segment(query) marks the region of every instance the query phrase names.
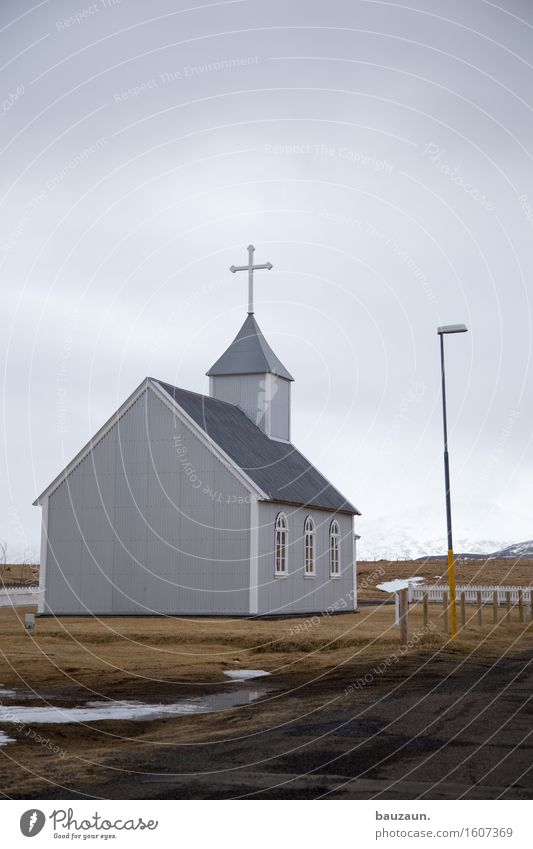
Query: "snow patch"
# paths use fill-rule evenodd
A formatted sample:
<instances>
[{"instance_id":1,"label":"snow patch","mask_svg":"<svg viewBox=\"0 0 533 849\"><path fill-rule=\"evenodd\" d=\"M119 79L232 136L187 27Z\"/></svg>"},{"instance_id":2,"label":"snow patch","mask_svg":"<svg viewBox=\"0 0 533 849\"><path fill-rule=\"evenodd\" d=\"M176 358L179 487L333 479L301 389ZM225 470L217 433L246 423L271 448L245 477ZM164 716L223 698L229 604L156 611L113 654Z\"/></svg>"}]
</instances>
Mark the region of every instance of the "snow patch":
<instances>
[{"instance_id":1,"label":"snow patch","mask_svg":"<svg viewBox=\"0 0 533 849\"><path fill-rule=\"evenodd\" d=\"M0 729L0 746L6 745L6 744L10 743L15 742L15 740L7 735L2 731Z\"/></svg>"},{"instance_id":2,"label":"snow patch","mask_svg":"<svg viewBox=\"0 0 533 849\"><path fill-rule=\"evenodd\" d=\"M404 579L394 579L390 581L384 582L376 585L378 589L389 593L393 592L395 593L404 589L408 589L410 585L419 583L425 580L423 577L411 577Z\"/></svg>"},{"instance_id":3,"label":"snow patch","mask_svg":"<svg viewBox=\"0 0 533 849\"><path fill-rule=\"evenodd\" d=\"M90 702L83 706L70 708L50 706L42 707L0 706L0 721L5 722L32 724L49 724L80 723L110 720L130 720L134 721L151 720L169 716L212 713L250 703L262 695L257 691L234 691L230 693L219 693L200 698L185 699L173 704L149 704L131 701Z\"/></svg>"},{"instance_id":4,"label":"snow patch","mask_svg":"<svg viewBox=\"0 0 533 849\"><path fill-rule=\"evenodd\" d=\"M272 673L262 670L244 669L238 669L240 670L225 671L224 675L234 681L242 681L260 677L268 676Z\"/></svg>"}]
</instances>

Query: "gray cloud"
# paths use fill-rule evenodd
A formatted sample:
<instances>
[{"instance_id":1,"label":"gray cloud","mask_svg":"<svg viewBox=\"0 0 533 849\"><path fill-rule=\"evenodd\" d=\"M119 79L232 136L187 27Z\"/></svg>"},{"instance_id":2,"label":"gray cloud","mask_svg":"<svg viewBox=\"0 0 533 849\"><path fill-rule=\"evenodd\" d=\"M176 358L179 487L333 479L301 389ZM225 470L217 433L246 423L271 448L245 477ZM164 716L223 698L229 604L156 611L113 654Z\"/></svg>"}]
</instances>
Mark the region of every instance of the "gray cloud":
<instances>
[{"instance_id":1,"label":"gray cloud","mask_svg":"<svg viewBox=\"0 0 533 849\"><path fill-rule=\"evenodd\" d=\"M227 273L228 265L244 261L244 247L253 240L260 261L271 260L275 269L257 285L256 313L266 337L296 378L293 398L295 442L361 508L362 553L369 555L389 536L398 545L398 525L416 537L419 511L429 504L427 540L442 533L441 423L436 325L465 320L470 335L448 341L448 362L452 465L457 538L502 541L533 535L522 505L531 501L531 344L532 126L531 11L527 2L424 3L420 12L393 2L201 3L184 12L162 1L78 3L2 4L0 23L3 61L0 118L2 168L0 180L4 466L0 538L8 539L13 557L28 543L37 548L39 518L31 500L148 373L199 391L206 390L205 369L220 355L240 325L246 304L245 282Z\"/></svg>"}]
</instances>

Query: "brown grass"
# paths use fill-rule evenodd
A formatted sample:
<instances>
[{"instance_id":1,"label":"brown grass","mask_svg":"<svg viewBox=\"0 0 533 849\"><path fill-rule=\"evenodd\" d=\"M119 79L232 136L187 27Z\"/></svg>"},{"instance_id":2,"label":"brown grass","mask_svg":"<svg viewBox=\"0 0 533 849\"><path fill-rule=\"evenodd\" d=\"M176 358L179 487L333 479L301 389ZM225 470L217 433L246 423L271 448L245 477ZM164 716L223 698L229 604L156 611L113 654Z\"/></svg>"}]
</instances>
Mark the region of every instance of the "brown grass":
<instances>
[{"instance_id":1,"label":"brown grass","mask_svg":"<svg viewBox=\"0 0 533 849\"><path fill-rule=\"evenodd\" d=\"M276 675L314 674L348 664L363 667L399 651L399 632L394 623L394 606L365 606L356 614L273 620L248 620L112 617L99 620L86 618L39 618L35 632L25 631L23 623L24 609L0 609L0 681L4 686L55 687L87 686L99 689L142 685L147 682L185 682L201 684L225 680L222 672L240 667L262 668ZM474 624L474 607L468 609L473 622L450 648L454 651L467 653L473 650L493 656L503 653L516 639L522 648L533 644L533 623L519 624L517 611L513 611L513 622L492 627L492 610L485 611L485 623L481 628ZM441 605L430 605L431 632L424 634L421 605L411 605L410 632L418 635L412 650L431 652L446 645L448 639L442 630Z\"/></svg>"},{"instance_id":2,"label":"brown grass","mask_svg":"<svg viewBox=\"0 0 533 849\"><path fill-rule=\"evenodd\" d=\"M39 566L34 564L0 564L0 588L3 586L26 586L39 584Z\"/></svg>"},{"instance_id":3,"label":"brown grass","mask_svg":"<svg viewBox=\"0 0 533 849\"><path fill-rule=\"evenodd\" d=\"M394 578L406 578L412 576L423 576L429 584L445 584L447 580L447 561L383 561L358 561L358 597L362 599L383 600L383 593L376 589L376 584ZM529 586L533 584L533 560L481 560L463 561L457 560L455 568L457 584L478 584L499 586L504 585ZM442 576L439 580L436 576Z\"/></svg>"}]
</instances>

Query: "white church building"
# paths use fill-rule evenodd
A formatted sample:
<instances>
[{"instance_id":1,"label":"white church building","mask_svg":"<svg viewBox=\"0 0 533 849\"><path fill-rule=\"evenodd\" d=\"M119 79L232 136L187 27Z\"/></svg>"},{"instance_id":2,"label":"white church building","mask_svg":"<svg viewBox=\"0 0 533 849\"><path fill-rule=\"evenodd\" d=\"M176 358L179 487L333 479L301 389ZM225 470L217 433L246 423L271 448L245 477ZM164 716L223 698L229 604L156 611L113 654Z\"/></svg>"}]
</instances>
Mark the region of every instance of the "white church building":
<instances>
[{"instance_id":1,"label":"white church building","mask_svg":"<svg viewBox=\"0 0 533 849\"><path fill-rule=\"evenodd\" d=\"M356 608L356 560L354 517L360 513L291 443L291 375L268 345L255 319L253 307L253 272L272 265L253 265L253 246L249 246L249 264L230 271L249 271L249 301L247 318L231 345L209 370L209 397L147 377L34 503L43 509L40 565L41 615L197 615L258 616L347 611Z\"/></svg>"}]
</instances>

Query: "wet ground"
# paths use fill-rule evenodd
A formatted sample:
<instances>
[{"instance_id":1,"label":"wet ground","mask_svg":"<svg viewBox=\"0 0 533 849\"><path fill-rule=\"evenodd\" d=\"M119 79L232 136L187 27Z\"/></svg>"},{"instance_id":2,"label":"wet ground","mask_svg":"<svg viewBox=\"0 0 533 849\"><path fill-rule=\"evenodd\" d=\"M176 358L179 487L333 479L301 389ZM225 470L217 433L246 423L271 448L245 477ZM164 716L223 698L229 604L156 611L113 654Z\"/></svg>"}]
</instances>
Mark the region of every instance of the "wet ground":
<instances>
[{"instance_id":1,"label":"wet ground","mask_svg":"<svg viewBox=\"0 0 533 849\"><path fill-rule=\"evenodd\" d=\"M33 777L15 762L18 745L3 746L2 753L14 753L8 765L3 765L5 795L17 798L319 798L533 798L533 653L529 651L495 660L486 658L462 660L446 651L425 665L417 655L406 657L367 684L354 688L354 669L340 669L313 681L300 677L274 677L254 684L255 701L204 716L168 716L149 722L113 721L84 726L34 726L55 745L63 744L66 754L60 762L49 757L45 781L38 758L33 760ZM226 684L220 693L249 693L253 685ZM6 734L18 737L9 725L2 727Z\"/></svg>"},{"instance_id":2,"label":"wet ground","mask_svg":"<svg viewBox=\"0 0 533 849\"><path fill-rule=\"evenodd\" d=\"M99 700L78 704L75 699L71 699L75 704L69 705L67 699L62 699L63 704L59 706L48 700L46 704L42 704L40 699L32 698L28 695L13 691L8 701L0 707L0 724L37 724L41 725L58 724L88 724L104 721L132 721L155 720L171 716L186 716L216 713L253 702L264 694L260 691L251 689L235 689L231 691L224 691L201 697L184 698L176 702L165 703L159 702L146 703L135 700L119 700L111 698L105 701ZM33 705L21 705L17 703L21 697L34 702Z\"/></svg>"}]
</instances>

